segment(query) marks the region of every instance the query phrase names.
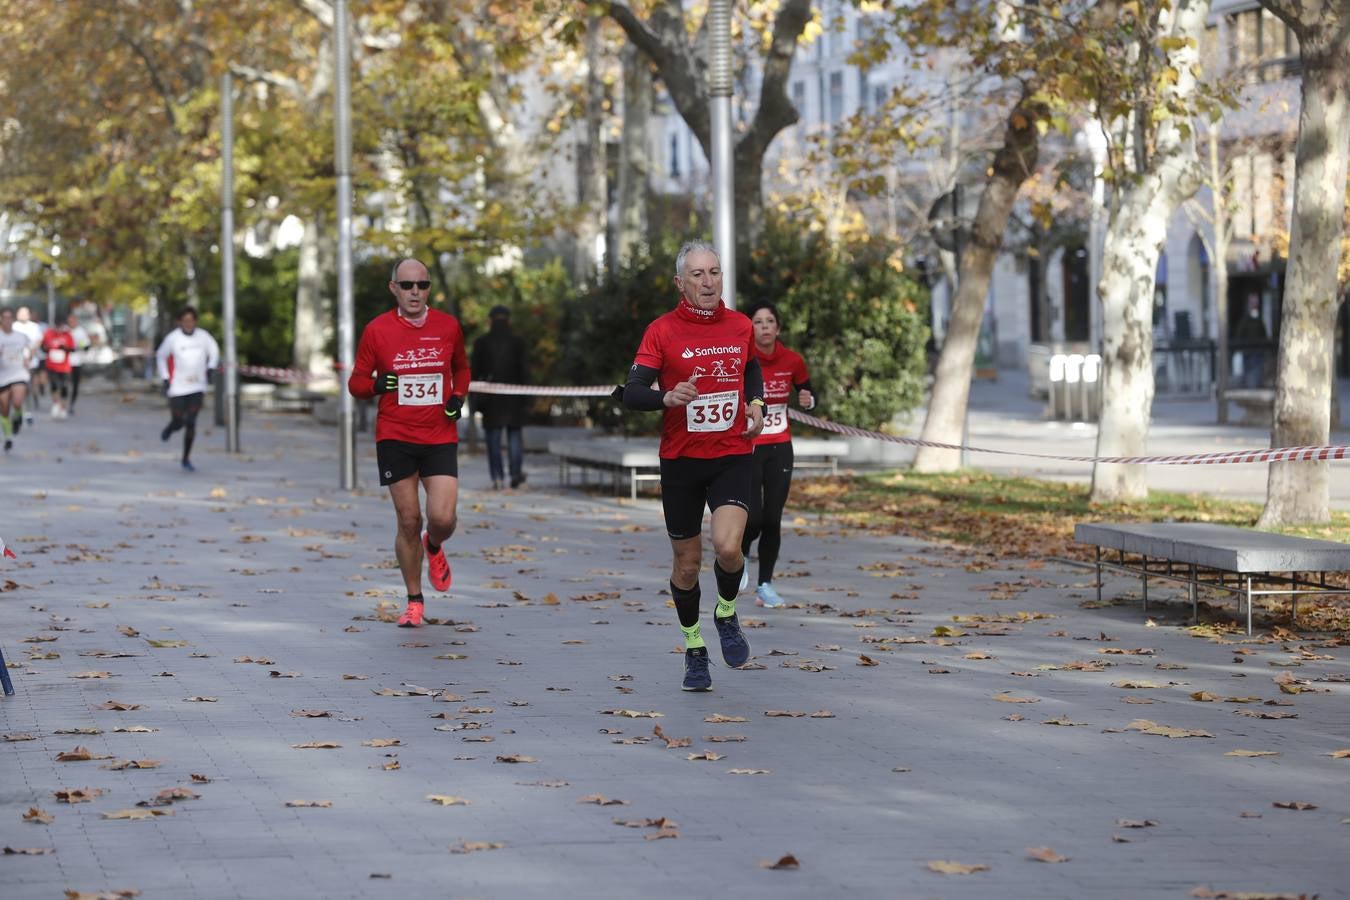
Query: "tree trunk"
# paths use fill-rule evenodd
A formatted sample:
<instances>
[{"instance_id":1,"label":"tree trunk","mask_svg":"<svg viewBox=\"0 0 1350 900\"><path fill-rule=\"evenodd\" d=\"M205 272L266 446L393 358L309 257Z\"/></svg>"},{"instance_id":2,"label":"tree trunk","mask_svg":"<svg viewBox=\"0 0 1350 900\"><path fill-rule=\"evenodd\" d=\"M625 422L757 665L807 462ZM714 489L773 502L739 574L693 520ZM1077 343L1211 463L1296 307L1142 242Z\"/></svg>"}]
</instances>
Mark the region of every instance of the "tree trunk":
<instances>
[{"instance_id":1,"label":"tree trunk","mask_svg":"<svg viewBox=\"0 0 1350 900\"><path fill-rule=\"evenodd\" d=\"M644 253L649 227L647 206L649 195L649 126L653 104L653 80L649 63L630 42L622 51L623 83L623 115L617 189L618 205L612 242L613 252L608 255L610 272L615 272Z\"/></svg>"},{"instance_id":2,"label":"tree trunk","mask_svg":"<svg viewBox=\"0 0 1350 900\"><path fill-rule=\"evenodd\" d=\"M1324 445L1329 439L1329 411L1339 255L1345 207L1347 164L1350 157L1350 73L1344 63L1350 52L1350 34L1335 7L1345 4L1320 3L1324 19L1297 27L1304 66L1297 146L1294 211L1280 331L1272 439L1274 446ZM1266 505L1257 524L1261 528L1329 521L1329 474L1327 462L1280 462L1270 464Z\"/></svg>"},{"instance_id":3,"label":"tree trunk","mask_svg":"<svg viewBox=\"0 0 1350 900\"><path fill-rule=\"evenodd\" d=\"M310 386L318 388L334 385L334 374L327 352L327 345L332 336L333 306L324 295L325 277L324 252L322 244L322 224L316 215L306 220L299 249L293 340L292 368L311 378Z\"/></svg>"},{"instance_id":4,"label":"tree trunk","mask_svg":"<svg viewBox=\"0 0 1350 900\"><path fill-rule=\"evenodd\" d=\"M584 121L584 139L577 143L577 210L575 220L575 244L572 270L575 283L580 286L588 286L596 280L598 239L604 232L603 224L606 219L606 149L602 132L604 86L601 69L599 17L590 17L585 38L586 68L586 113Z\"/></svg>"},{"instance_id":5,"label":"tree trunk","mask_svg":"<svg viewBox=\"0 0 1350 900\"><path fill-rule=\"evenodd\" d=\"M1191 124L1170 113L1157 127L1151 157L1138 145L1131 157L1148 160L1121 191L1107 226L1099 291L1102 302L1103 366L1097 448L1098 456L1131 456L1144 454L1154 391L1152 320L1157 266L1168 223L1176 209L1198 189L1202 177ZM1209 6L1208 0L1183 0L1174 9L1162 11L1157 35L1192 41L1167 53L1169 63L1179 75L1160 101L1186 104L1194 92L1199 43ZM1098 504L1147 496L1144 467L1095 464L1090 501ZM1144 108L1135 115L1150 115L1151 108Z\"/></svg>"},{"instance_id":6,"label":"tree trunk","mask_svg":"<svg viewBox=\"0 0 1350 900\"><path fill-rule=\"evenodd\" d=\"M921 436L923 440L955 444L962 439L976 346L992 271L1017 194L1036 166L1039 147L1036 111L1028 107L1033 87L1028 86L1009 115L1003 145L993 158L990 177L983 190L967 247L962 248L958 288L953 300L948 328L937 364L933 389ZM919 447L912 467L919 472L953 471L959 466L960 451Z\"/></svg>"}]
</instances>

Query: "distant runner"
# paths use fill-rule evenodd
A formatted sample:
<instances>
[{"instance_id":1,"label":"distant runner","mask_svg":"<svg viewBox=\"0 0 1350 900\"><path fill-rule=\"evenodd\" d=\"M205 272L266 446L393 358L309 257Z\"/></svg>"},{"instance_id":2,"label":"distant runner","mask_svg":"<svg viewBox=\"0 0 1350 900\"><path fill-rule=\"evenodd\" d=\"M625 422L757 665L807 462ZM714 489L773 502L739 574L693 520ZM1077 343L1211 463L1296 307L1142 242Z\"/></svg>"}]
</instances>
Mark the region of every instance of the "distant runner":
<instances>
[{"instance_id":1,"label":"distant runner","mask_svg":"<svg viewBox=\"0 0 1350 900\"><path fill-rule=\"evenodd\" d=\"M51 327L43 334L42 347L46 355L46 366L51 394L51 415L54 420L68 417L67 404L69 398L72 363L71 357L76 348L74 339L68 327L63 324Z\"/></svg>"},{"instance_id":2,"label":"distant runner","mask_svg":"<svg viewBox=\"0 0 1350 900\"><path fill-rule=\"evenodd\" d=\"M178 318L179 326L165 337L156 353L157 369L168 397L171 419L161 432L160 439L166 443L175 431L184 429L181 469L192 473L196 469L190 459L195 433L196 418L204 403L204 393L219 362L219 348L214 338L203 329L197 328L197 314L194 307L184 307Z\"/></svg>"},{"instance_id":3,"label":"distant runner","mask_svg":"<svg viewBox=\"0 0 1350 900\"><path fill-rule=\"evenodd\" d=\"M637 410L664 410L660 455L663 512L674 556L670 586L686 647L684 691L710 691L709 657L699 624L702 523L705 505L711 512L711 532L718 600L713 614L725 663L738 668L749 659L749 645L738 622L735 603L744 568L741 546L749 502L753 439L763 429L763 388L760 366L751 353L752 331L749 319L722 303L722 273L716 249L703 242L688 242L677 255L675 283L682 296L676 308L650 323L642 339L622 395L626 407Z\"/></svg>"},{"instance_id":4,"label":"distant runner","mask_svg":"<svg viewBox=\"0 0 1350 900\"><path fill-rule=\"evenodd\" d=\"M778 339L781 321L777 308L769 302L760 302L749 309L754 335L754 353L762 368L766 406L764 430L754 441L754 460L748 521L742 543L742 554L748 554L755 539L759 540L757 604L774 609L785 605L772 583L781 544L781 522L784 507L790 490L794 460L787 410L792 398L805 410L814 409L816 401L806 364L800 355L784 346Z\"/></svg>"},{"instance_id":5,"label":"distant runner","mask_svg":"<svg viewBox=\"0 0 1350 900\"><path fill-rule=\"evenodd\" d=\"M13 446L13 436L22 424L22 410L29 386L32 351L28 335L15 329L15 315L13 309L0 309L0 429L3 433L4 451L9 452Z\"/></svg>"},{"instance_id":6,"label":"distant runner","mask_svg":"<svg viewBox=\"0 0 1350 900\"><path fill-rule=\"evenodd\" d=\"M421 585L422 558L425 553L431 585L441 593L450 589L452 574L442 546L456 530L458 489L457 424L471 379L462 328L456 317L428 307L428 295L431 284L426 266L411 257L395 263L388 284L397 306L369 322L362 333L347 390L356 398L380 397L375 437L381 485L388 486L397 521L395 552L407 591L408 606L396 623L401 627L419 627L423 624L425 603ZM426 492L426 531L422 531L419 483Z\"/></svg>"}]
</instances>

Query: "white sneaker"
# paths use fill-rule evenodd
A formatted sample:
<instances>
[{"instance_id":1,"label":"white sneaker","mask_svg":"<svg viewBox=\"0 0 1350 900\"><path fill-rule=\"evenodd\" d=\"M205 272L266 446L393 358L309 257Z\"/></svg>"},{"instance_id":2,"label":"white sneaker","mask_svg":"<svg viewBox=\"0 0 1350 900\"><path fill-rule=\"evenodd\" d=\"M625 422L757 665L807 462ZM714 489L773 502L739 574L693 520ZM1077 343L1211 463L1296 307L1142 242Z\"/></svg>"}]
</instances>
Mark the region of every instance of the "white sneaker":
<instances>
[{"instance_id":1,"label":"white sneaker","mask_svg":"<svg viewBox=\"0 0 1350 900\"><path fill-rule=\"evenodd\" d=\"M768 608L778 608L784 606L785 602L777 592L771 583L762 583L757 588L756 592L758 605Z\"/></svg>"},{"instance_id":2,"label":"white sneaker","mask_svg":"<svg viewBox=\"0 0 1350 900\"><path fill-rule=\"evenodd\" d=\"M743 562L743 573L739 584L738 593L746 590L748 586L748 561Z\"/></svg>"}]
</instances>

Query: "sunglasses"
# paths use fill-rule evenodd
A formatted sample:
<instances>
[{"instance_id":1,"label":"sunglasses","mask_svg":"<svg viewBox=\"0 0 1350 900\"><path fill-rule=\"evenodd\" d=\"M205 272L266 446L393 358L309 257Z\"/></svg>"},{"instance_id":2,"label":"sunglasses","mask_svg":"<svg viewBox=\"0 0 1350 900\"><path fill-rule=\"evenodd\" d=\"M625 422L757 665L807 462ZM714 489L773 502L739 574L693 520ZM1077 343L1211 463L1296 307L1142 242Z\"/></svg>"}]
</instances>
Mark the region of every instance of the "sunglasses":
<instances>
[{"instance_id":1,"label":"sunglasses","mask_svg":"<svg viewBox=\"0 0 1350 900\"><path fill-rule=\"evenodd\" d=\"M429 280L424 281L397 281L396 283L400 289L406 291L411 290L415 287L424 291L428 290L431 284Z\"/></svg>"}]
</instances>

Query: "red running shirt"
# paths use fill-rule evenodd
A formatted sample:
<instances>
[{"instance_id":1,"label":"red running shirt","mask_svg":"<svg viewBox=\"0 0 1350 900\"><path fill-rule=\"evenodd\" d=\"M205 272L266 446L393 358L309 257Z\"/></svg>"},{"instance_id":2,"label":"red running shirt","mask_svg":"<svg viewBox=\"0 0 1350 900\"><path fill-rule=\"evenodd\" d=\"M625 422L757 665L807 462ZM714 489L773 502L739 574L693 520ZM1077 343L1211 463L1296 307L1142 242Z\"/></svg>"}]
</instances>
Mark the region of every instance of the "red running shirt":
<instances>
[{"instance_id":1,"label":"red running shirt","mask_svg":"<svg viewBox=\"0 0 1350 900\"><path fill-rule=\"evenodd\" d=\"M42 345L47 354L46 363L46 368L53 373L70 373L72 369L71 355L76 349L74 338L70 332L51 328L43 334Z\"/></svg>"},{"instance_id":2,"label":"red running shirt","mask_svg":"<svg viewBox=\"0 0 1350 900\"><path fill-rule=\"evenodd\" d=\"M752 453L751 442L746 438L747 418L745 411L744 373L751 354L752 326L748 317L721 304L710 312L699 310L682 299L678 307L652 322L646 330L634 360L634 364L658 370L657 387L668 391L681 381L693 380L701 395L687 406L665 408L659 456L667 459L686 457L707 459Z\"/></svg>"},{"instance_id":3,"label":"red running shirt","mask_svg":"<svg viewBox=\"0 0 1350 900\"><path fill-rule=\"evenodd\" d=\"M468 391L471 378L462 328L455 317L437 310L429 310L422 327L413 326L394 309L371 320L362 333L347 389L356 398L374 397L375 375L391 371L400 377L398 390L380 394L375 441L392 440L427 445L457 442L457 426L444 413L446 399L452 395L464 396Z\"/></svg>"},{"instance_id":4,"label":"red running shirt","mask_svg":"<svg viewBox=\"0 0 1350 900\"><path fill-rule=\"evenodd\" d=\"M754 348L754 357L760 361L764 381L765 423L763 431L753 442L754 446L758 446L790 442L791 437L787 413L788 406L796 394L796 386L809 381L809 374L803 357L776 341L773 351L767 355Z\"/></svg>"}]
</instances>

